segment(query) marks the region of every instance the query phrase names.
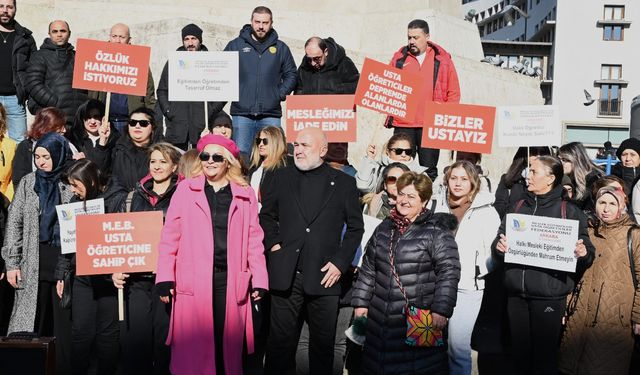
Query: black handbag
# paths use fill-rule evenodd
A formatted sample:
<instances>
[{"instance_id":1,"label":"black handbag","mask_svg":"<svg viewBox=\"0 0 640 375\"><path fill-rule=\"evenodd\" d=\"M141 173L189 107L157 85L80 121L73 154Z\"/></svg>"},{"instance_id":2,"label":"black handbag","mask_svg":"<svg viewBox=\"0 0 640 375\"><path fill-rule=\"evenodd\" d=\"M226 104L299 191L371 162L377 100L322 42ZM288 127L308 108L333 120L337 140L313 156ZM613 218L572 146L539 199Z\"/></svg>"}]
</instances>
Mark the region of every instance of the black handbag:
<instances>
[{"instance_id":1,"label":"black handbag","mask_svg":"<svg viewBox=\"0 0 640 375\"><path fill-rule=\"evenodd\" d=\"M59 302L61 309L67 309L71 308L72 300L72 279L73 279L71 270L64 273L63 282L64 284L62 297Z\"/></svg>"}]
</instances>

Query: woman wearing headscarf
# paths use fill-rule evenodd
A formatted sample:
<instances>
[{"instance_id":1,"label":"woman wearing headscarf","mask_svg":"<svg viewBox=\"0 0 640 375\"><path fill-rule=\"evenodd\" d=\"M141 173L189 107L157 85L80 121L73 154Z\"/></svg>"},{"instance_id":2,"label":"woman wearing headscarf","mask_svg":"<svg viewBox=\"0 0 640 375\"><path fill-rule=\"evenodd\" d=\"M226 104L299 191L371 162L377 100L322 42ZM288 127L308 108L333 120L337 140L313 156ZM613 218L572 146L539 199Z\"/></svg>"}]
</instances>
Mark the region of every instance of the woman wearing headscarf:
<instances>
[{"instance_id":1,"label":"woman wearing headscarf","mask_svg":"<svg viewBox=\"0 0 640 375\"><path fill-rule=\"evenodd\" d=\"M56 287L55 269L60 252L60 231L55 206L61 204L68 203L73 195L72 190L61 180L65 162L70 154L68 142L62 135L52 132L44 135L36 143L34 149L34 160L37 170L28 174L21 179L9 210L6 235L2 255L6 263L8 281L16 290L15 302L9 325L9 333L21 331L35 331L40 336L56 336L56 361L57 373L68 374L70 365L71 327L70 312L60 308Z\"/></svg>"},{"instance_id":2,"label":"woman wearing headscarf","mask_svg":"<svg viewBox=\"0 0 640 375\"><path fill-rule=\"evenodd\" d=\"M160 241L156 288L162 301L168 303L172 300L172 314L167 344L171 346L171 371L174 375L189 374L241 374L245 341L247 353L252 354L254 347L251 300L260 300L269 286L264 254L263 233L258 221L258 205L256 194L243 177L239 160L240 151L234 142L219 135L207 135L198 142L197 148L200 152L200 164L204 174L179 183L170 203Z\"/></svg>"},{"instance_id":3,"label":"woman wearing headscarf","mask_svg":"<svg viewBox=\"0 0 640 375\"><path fill-rule=\"evenodd\" d=\"M560 352L560 369L563 374L628 374L630 361L634 343L633 334L640 335L640 288L634 285L634 279L640 279L640 232L627 213L626 196L622 190L611 187L602 187L596 195L595 213L596 219L590 223L589 235L596 249L596 256L592 265L584 274L577 293L573 313L569 316ZM628 248L628 234L631 241L631 255Z\"/></svg>"}]
</instances>

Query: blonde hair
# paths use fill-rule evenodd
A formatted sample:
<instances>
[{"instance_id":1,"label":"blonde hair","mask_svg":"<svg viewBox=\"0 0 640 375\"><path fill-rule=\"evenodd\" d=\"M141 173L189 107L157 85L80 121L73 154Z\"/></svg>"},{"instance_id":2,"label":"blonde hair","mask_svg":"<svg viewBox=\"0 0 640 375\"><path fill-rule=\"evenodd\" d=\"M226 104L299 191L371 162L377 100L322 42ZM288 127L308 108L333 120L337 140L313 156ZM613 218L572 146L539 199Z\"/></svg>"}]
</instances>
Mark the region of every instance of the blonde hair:
<instances>
[{"instance_id":1,"label":"blonde hair","mask_svg":"<svg viewBox=\"0 0 640 375\"><path fill-rule=\"evenodd\" d=\"M287 149L285 136L281 128L273 126L268 126L262 129L261 129L256 138L260 136L260 134L264 133L268 141L267 150L267 155L266 159L270 164L263 167L267 171L273 170L286 165L286 161ZM254 141L252 148L250 162L250 168L258 168L261 164L263 160L259 153L259 147Z\"/></svg>"},{"instance_id":2,"label":"blonde hair","mask_svg":"<svg viewBox=\"0 0 640 375\"><path fill-rule=\"evenodd\" d=\"M199 153L197 149L191 149L186 152L182 155L178 164L178 173L186 178L190 178L199 176L201 172L201 169L199 157ZM200 168L200 171L197 170Z\"/></svg>"},{"instance_id":3,"label":"blonde hair","mask_svg":"<svg viewBox=\"0 0 640 375\"><path fill-rule=\"evenodd\" d=\"M480 190L481 184L480 177L476 168L475 165L470 162L465 160L461 160L453 163L446 171L444 177L443 181L444 185L448 188L448 181L451 176L453 169L458 168L463 168L469 178L471 185L471 189L468 195L469 202L473 202L475 198Z\"/></svg>"},{"instance_id":4,"label":"blonde hair","mask_svg":"<svg viewBox=\"0 0 640 375\"><path fill-rule=\"evenodd\" d=\"M227 161L229 165L225 176L228 180L241 186L245 187L249 185L243 173L242 163L228 150L222 146L219 147L222 151L222 155ZM198 176L203 173L202 162L196 164L193 171Z\"/></svg>"},{"instance_id":5,"label":"blonde hair","mask_svg":"<svg viewBox=\"0 0 640 375\"><path fill-rule=\"evenodd\" d=\"M1 104L0 105L0 140L3 139L7 131L7 120L6 122L7 116L5 107Z\"/></svg>"}]
</instances>

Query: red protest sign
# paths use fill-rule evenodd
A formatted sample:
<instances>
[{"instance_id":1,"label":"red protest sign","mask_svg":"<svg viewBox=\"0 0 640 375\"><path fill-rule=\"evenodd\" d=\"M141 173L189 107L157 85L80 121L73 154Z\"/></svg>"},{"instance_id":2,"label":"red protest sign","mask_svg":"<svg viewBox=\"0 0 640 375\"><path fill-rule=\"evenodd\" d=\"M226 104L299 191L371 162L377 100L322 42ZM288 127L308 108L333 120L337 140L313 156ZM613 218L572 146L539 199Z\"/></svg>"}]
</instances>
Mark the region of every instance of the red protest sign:
<instances>
[{"instance_id":1,"label":"red protest sign","mask_svg":"<svg viewBox=\"0 0 640 375\"><path fill-rule=\"evenodd\" d=\"M316 127L322 129L326 136L329 142L355 142L357 139L356 133L357 129L355 113L353 109L354 95L289 95L286 100L286 136L288 141L293 142L300 130L309 127Z\"/></svg>"},{"instance_id":2,"label":"red protest sign","mask_svg":"<svg viewBox=\"0 0 640 375\"><path fill-rule=\"evenodd\" d=\"M156 272L158 249L163 222L163 216L161 211L153 211L151 212L142 212L77 216L77 236L76 271L77 275L93 275L117 273Z\"/></svg>"},{"instance_id":3,"label":"red protest sign","mask_svg":"<svg viewBox=\"0 0 640 375\"><path fill-rule=\"evenodd\" d=\"M365 57L365 59L355 95L355 104L375 111L407 121L413 121L417 111L418 103L424 90L423 81L420 76Z\"/></svg>"},{"instance_id":4,"label":"red protest sign","mask_svg":"<svg viewBox=\"0 0 640 375\"><path fill-rule=\"evenodd\" d=\"M86 39L77 39L72 88L82 89L140 96L146 95L151 47L143 46L137 46Z\"/></svg>"},{"instance_id":5,"label":"red protest sign","mask_svg":"<svg viewBox=\"0 0 640 375\"><path fill-rule=\"evenodd\" d=\"M481 153L491 153L495 118L495 107L448 103L438 103L434 102L425 109L424 124L421 146L423 147Z\"/></svg>"}]
</instances>

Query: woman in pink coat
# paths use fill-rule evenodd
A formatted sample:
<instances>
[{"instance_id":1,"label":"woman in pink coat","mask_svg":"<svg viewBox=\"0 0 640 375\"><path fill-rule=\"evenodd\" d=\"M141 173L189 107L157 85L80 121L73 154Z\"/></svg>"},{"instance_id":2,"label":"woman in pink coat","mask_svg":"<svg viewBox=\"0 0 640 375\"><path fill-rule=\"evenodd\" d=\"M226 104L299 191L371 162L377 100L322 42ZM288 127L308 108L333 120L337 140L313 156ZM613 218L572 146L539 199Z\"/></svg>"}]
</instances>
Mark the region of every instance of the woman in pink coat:
<instances>
[{"instance_id":1,"label":"woman in pink coat","mask_svg":"<svg viewBox=\"0 0 640 375\"><path fill-rule=\"evenodd\" d=\"M158 292L163 302L168 303L173 299L173 307L167 344L171 346L171 371L174 375L189 374L241 374L244 344L246 337L247 353L253 353L253 333L251 299L259 300L268 289L268 280L262 241L263 233L258 221L258 206L255 193L244 179L238 159L239 151L234 142L218 135L207 135L198 142L197 148L200 153L202 175L180 183L171 201L162 233L159 252L158 270L156 279Z\"/></svg>"}]
</instances>

